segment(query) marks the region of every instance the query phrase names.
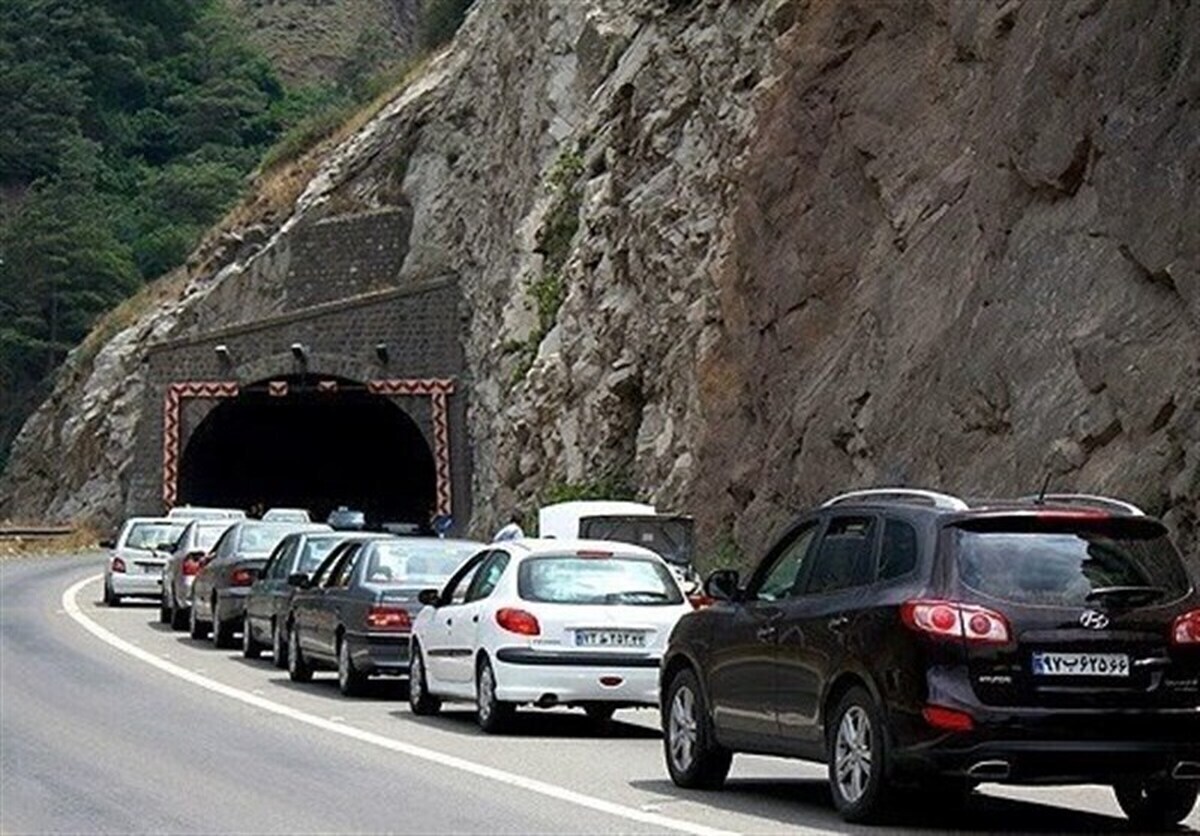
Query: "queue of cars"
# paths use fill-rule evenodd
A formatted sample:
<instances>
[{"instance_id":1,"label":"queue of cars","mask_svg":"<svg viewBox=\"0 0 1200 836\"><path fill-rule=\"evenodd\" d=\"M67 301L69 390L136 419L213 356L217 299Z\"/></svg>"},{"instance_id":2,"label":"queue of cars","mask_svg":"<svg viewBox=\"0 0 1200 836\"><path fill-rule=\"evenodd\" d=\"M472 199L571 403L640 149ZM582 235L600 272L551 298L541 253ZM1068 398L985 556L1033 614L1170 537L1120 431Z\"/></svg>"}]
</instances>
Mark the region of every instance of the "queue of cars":
<instances>
[{"instance_id":1,"label":"queue of cars","mask_svg":"<svg viewBox=\"0 0 1200 836\"><path fill-rule=\"evenodd\" d=\"M1140 827L1172 826L1190 815L1200 786L1200 598L1195 557L1185 560L1170 542L1164 525L1127 503L1105 497L1057 495L972 503L946 494L896 488L845 493L798 517L745 580L732 570L715 571L691 600L664 557L632 543L570 539L516 539L489 543L332 530L311 524L229 521L189 588L190 622L213 620L226 647L240 629L244 656L254 657L269 649L295 682L309 681L317 669L335 669L342 694L359 695L371 675L408 676L408 702L414 715L434 714L446 700L473 703L482 730L502 733L520 705L579 707L601 722L622 706L660 706L666 771L681 788L720 788L738 751L799 758L827 764L833 804L848 822L878 821L916 794L943 804L961 803L978 783L1109 784L1129 818ZM149 585L122 585L131 561L153 565L151 542L173 530L168 518L131 520L121 531L105 574L105 595L146 594ZM177 606L180 587L158 593Z\"/></svg>"}]
</instances>

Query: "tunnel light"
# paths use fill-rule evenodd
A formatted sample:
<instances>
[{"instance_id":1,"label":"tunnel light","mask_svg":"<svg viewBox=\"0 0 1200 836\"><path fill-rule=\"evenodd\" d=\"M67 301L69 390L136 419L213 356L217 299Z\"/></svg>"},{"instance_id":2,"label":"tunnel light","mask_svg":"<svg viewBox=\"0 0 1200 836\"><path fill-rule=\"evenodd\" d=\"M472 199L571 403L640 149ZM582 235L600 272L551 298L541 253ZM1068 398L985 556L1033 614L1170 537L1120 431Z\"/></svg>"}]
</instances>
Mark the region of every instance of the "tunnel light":
<instances>
[{"instance_id":1,"label":"tunnel light","mask_svg":"<svg viewBox=\"0 0 1200 836\"><path fill-rule=\"evenodd\" d=\"M304 364L307 360L307 348L302 344L298 342L291 344L290 349L292 354L296 361Z\"/></svg>"},{"instance_id":2,"label":"tunnel light","mask_svg":"<svg viewBox=\"0 0 1200 836\"><path fill-rule=\"evenodd\" d=\"M214 350L217 357L220 362L225 365L230 365L232 361L229 349L225 344L220 344L215 346Z\"/></svg>"},{"instance_id":3,"label":"tunnel light","mask_svg":"<svg viewBox=\"0 0 1200 836\"><path fill-rule=\"evenodd\" d=\"M377 343L374 348L376 356L381 364L387 364L389 360L389 348L387 343Z\"/></svg>"}]
</instances>

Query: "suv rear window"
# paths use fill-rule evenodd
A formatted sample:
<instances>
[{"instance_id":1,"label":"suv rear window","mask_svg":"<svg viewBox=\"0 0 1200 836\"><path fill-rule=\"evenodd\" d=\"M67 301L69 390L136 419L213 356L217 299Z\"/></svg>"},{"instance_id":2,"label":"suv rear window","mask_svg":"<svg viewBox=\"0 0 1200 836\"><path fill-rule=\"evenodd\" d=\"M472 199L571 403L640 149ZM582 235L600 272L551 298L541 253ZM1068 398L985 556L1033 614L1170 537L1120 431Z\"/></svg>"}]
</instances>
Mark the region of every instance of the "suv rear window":
<instances>
[{"instance_id":1,"label":"suv rear window","mask_svg":"<svg viewBox=\"0 0 1200 836\"><path fill-rule=\"evenodd\" d=\"M1123 520L1092 524L1048 526L1023 520L1006 524L991 520L977 527L969 524L953 531L959 574L963 584L988 596L1020 604L1067 606L1088 606L1105 596L1097 591L1124 587L1145 590L1156 604L1179 599L1191 589L1180 558L1162 526L1156 522Z\"/></svg>"},{"instance_id":2,"label":"suv rear window","mask_svg":"<svg viewBox=\"0 0 1200 836\"><path fill-rule=\"evenodd\" d=\"M682 594L665 564L658 560L634 557L615 557L595 558L563 555L531 558L521 563L518 574L518 595L525 600L535 602L570 604L613 605L676 605L683 602Z\"/></svg>"}]
</instances>

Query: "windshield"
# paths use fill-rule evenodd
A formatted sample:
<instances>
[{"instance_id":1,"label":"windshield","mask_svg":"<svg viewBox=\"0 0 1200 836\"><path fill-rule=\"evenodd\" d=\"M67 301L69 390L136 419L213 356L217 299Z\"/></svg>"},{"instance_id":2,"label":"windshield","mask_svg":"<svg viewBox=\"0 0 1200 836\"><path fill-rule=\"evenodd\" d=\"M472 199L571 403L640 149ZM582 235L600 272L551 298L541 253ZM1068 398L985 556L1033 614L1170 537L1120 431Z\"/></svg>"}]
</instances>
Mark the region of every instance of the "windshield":
<instances>
[{"instance_id":1,"label":"windshield","mask_svg":"<svg viewBox=\"0 0 1200 836\"><path fill-rule=\"evenodd\" d=\"M330 537L326 538L310 538L306 540L295 571L310 574L316 570L324 560L345 538L341 537Z\"/></svg>"},{"instance_id":2,"label":"windshield","mask_svg":"<svg viewBox=\"0 0 1200 836\"><path fill-rule=\"evenodd\" d=\"M468 557L478 551L479 543L453 543L437 540L406 539L378 543L366 567L364 578L368 583L401 585L413 587L440 587Z\"/></svg>"},{"instance_id":3,"label":"windshield","mask_svg":"<svg viewBox=\"0 0 1200 836\"><path fill-rule=\"evenodd\" d=\"M962 581L971 588L995 598L1022 604L1065 606L1089 606L1104 597L1123 593L1147 593L1143 600L1165 602L1185 595L1191 587L1177 551L1158 524L1067 530L984 531L962 530L956 532L959 571Z\"/></svg>"},{"instance_id":4,"label":"windshield","mask_svg":"<svg viewBox=\"0 0 1200 836\"><path fill-rule=\"evenodd\" d=\"M636 557L607 557L599 558L564 555L526 559L520 566L518 577L518 595L526 601L567 604L615 605L666 605L683 603L682 594L666 566L660 560Z\"/></svg>"},{"instance_id":5,"label":"windshield","mask_svg":"<svg viewBox=\"0 0 1200 836\"><path fill-rule=\"evenodd\" d=\"M133 524L129 531L123 546L131 549L152 550L157 549L161 544L174 543L178 538L186 523L144 522Z\"/></svg>"}]
</instances>

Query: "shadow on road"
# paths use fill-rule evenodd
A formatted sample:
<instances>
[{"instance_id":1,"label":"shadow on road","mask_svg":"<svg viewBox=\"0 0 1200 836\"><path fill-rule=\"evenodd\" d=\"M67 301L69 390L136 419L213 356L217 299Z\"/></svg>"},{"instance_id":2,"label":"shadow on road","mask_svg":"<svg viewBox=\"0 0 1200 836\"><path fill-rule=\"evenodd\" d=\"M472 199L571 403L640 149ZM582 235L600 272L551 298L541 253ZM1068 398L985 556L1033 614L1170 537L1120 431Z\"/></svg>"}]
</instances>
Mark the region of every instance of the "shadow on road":
<instances>
[{"instance_id":1,"label":"shadow on road","mask_svg":"<svg viewBox=\"0 0 1200 836\"><path fill-rule=\"evenodd\" d=\"M529 709L517 711L512 724L503 736L522 738L584 738L659 739L662 735L657 730L621 721L619 717L607 722L598 722L590 719L582 711ZM477 724L474 711L464 703L433 717L418 717L407 711L394 711L392 715L430 728L470 737L486 737Z\"/></svg>"},{"instance_id":2,"label":"shadow on road","mask_svg":"<svg viewBox=\"0 0 1200 836\"><path fill-rule=\"evenodd\" d=\"M1087 812L1033 802L996 797L976 792L965 807L938 806L936 796L913 793L911 806L899 809L893 818L886 823L887 829L908 828L971 832L1018 831L1036 833L1061 833L1132 832L1125 818ZM637 789L710 806L731 812L769 818L789 826L826 825L842 833L881 833L879 827L857 827L843 823L834 810L827 782L820 779L763 780L757 779L730 779L722 791L698 791L681 789L667 779L647 781L631 781L629 785ZM781 803L793 807L796 813L790 816L779 809Z\"/></svg>"}]
</instances>

